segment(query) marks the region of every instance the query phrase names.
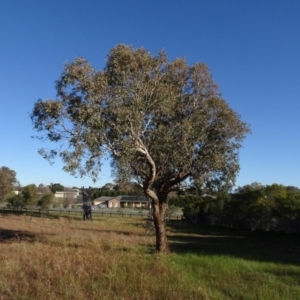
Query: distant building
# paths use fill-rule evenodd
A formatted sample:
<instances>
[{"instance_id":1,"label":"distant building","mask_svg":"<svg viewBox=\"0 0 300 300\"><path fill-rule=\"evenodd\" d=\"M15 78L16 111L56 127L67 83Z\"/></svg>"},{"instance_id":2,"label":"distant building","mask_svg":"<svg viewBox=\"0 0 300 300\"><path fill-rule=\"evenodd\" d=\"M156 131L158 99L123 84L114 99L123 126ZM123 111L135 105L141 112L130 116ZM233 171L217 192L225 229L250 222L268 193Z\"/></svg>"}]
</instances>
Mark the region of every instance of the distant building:
<instances>
[{"instance_id":1,"label":"distant building","mask_svg":"<svg viewBox=\"0 0 300 300\"><path fill-rule=\"evenodd\" d=\"M138 207L139 208L149 208L150 204L150 199L144 196L125 196L121 195L123 196L111 197L103 196L95 199L93 200L93 204L97 206L103 207L114 208Z\"/></svg>"},{"instance_id":2,"label":"distant building","mask_svg":"<svg viewBox=\"0 0 300 300\"><path fill-rule=\"evenodd\" d=\"M54 194L55 198L60 199L71 199L75 201L81 201L82 199L82 195L81 197L80 193L78 189L66 189L63 191L58 191Z\"/></svg>"},{"instance_id":3,"label":"distant building","mask_svg":"<svg viewBox=\"0 0 300 300\"><path fill-rule=\"evenodd\" d=\"M111 208L116 208L120 207L120 203L118 199L115 198L117 197L112 197L102 196L98 198L97 198L92 201L95 206L98 206L102 208L106 207Z\"/></svg>"}]
</instances>

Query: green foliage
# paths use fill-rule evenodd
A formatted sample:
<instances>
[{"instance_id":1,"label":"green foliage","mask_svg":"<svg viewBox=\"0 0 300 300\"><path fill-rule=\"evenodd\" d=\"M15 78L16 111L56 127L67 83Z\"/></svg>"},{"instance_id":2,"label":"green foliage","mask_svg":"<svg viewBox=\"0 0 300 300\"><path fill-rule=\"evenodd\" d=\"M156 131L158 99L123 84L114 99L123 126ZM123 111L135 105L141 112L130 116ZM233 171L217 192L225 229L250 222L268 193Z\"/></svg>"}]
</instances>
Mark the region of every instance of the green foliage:
<instances>
[{"instance_id":1,"label":"green foliage","mask_svg":"<svg viewBox=\"0 0 300 300\"><path fill-rule=\"evenodd\" d=\"M31 184L24 187L23 186L22 194L24 198L25 202L26 205L34 207L32 206L35 206L37 204L38 198L37 188L35 184Z\"/></svg>"},{"instance_id":2,"label":"green foliage","mask_svg":"<svg viewBox=\"0 0 300 300\"><path fill-rule=\"evenodd\" d=\"M91 200L93 200L102 196L101 191L100 189L93 189L92 193L91 194Z\"/></svg>"},{"instance_id":3,"label":"green foliage","mask_svg":"<svg viewBox=\"0 0 300 300\"><path fill-rule=\"evenodd\" d=\"M37 205L40 206L41 210L48 210L50 206L54 201L54 196L51 192L51 194L47 194L43 195L41 199L37 202Z\"/></svg>"},{"instance_id":4,"label":"green foliage","mask_svg":"<svg viewBox=\"0 0 300 300\"><path fill-rule=\"evenodd\" d=\"M20 207L21 208L26 206L30 206L32 207L36 206L39 197L38 192L38 190L35 184L31 184L22 188L22 190L16 195L12 195L12 196L8 198L8 202L9 206L16 208Z\"/></svg>"},{"instance_id":5,"label":"green foliage","mask_svg":"<svg viewBox=\"0 0 300 300\"><path fill-rule=\"evenodd\" d=\"M185 196L170 197L169 202L168 200L169 205L172 205L178 207L183 207L191 204L198 200L199 198L198 196L190 195L183 195Z\"/></svg>"},{"instance_id":6,"label":"green foliage","mask_svg":"<svg viewBox=\"0 0 300 300\"><path fill-rule=\"evenodd\" d=\"M232 194L232 201L230 204L230 208L233 219L257 218L263 217L266 213L267 215L270 206L265 204L269 199L265 198L265 187L259 184L255 183L254 184L248 185L238 189L236 193Z\"/></svg>"},{"instance_id":7,"label":"green foliage","mask_svg":"<svg viewBox=\"0 0 300 300\"><path fill-rule=\"evenodd\" d=\"M274 209L274 213L275 215L285 219L299 219L300 217L300 190L292 190L288 188L287 188L285 192L284 196L278 196L275 198L276 208Z\"/></svg>"},{"instance_id":8,"label":"green foliage","mask_svg":"<svg viewBox=\"0 0 300 300\"><path fill-rule=\"evenodd\" d=\"M52 193L54 194L58 191L64 191L64 186L58 183L51 183L49 187Z\"/></svg>"},{"instance_id":9,"label":"green foliage","mask_svg":"<svg viewBox=\"0 0 300 300\"><path fill-rule=\"evenodd\" d=\"M0 169L0 202L4 202L5 201L7 197L9 197L12 192L14 187L17 183L16 174L16 172L8 168L9 167L2 166Z\"/></svg>"},{"instance_id":10,"label":"green foliage","mask_svg":"<svg viewBox=\"0 0 300 300\"><path fill-rule=\"evenodd\" d=\"M184 206L183 213L185 219L190 221L195 222L208 217L211 218L216 218L222 216L224 204L227 198L211 196L206 196L204 197L194 197L194 201L189 203L189 204Z\"/></svg>"},{"instance_id":11,"label":"green foliage","mask_svg":"<svg viewBox=\"0 0 300 300\"><path fill-rule=\"evenodd\" d=\"M133 193L129 191L125 190L124 191L120 190L109 190L101 188L99 189L93 189L92 193L91 194L91 199L93 200L102 196L115 197L119 196L120 195L132 195Z\"/></svg>"},{"instance_id":12,"label":"green foliage","mask_svg":"<svg viewBox=\"0 0 300 300\"><path fill-rule=\"evenodd\" d=\"M247 228L253 230L259 229L264 230L273 230L290 232L292 229L293 233L298 226L297 223L300 217L300 189L293 187L287 187L282 185L274 184L266 186L256 183L255 183L238 188L233 194L219 193L215 199L211 198L199 198L184 207L184 215L187 220L195 223L199 223L203 222L209 225L217 224L221 226L225 226L241 228Z\"/></svg>"},{"instance_id":13,"label":"green foliage","mask_svg":"<svg viewBox=\"0 0 300 300\"><path fill-rule=\"evenodd\" d=\"M176 211L177 210L175 206L171 205L168 205L168 207L165 214L165 219L170 219L175 215Z\"/></svg>"},{"instance_id":14,"label":"green foliage","mask_svg":"<svg viewBox=\"0 0 300 300\"><path fill-rule=\"evenodd\" d=\"M300 213L300 190L294 189L290 189L286 186L275 184L265 186L259 185L253 186L246 186L240 189L237 193L233 194L233 200L232 205L236 215L240 218L244 217L247 218L253 218L257 219L270 218L273 216L280 218L294 220Z\"/></svg>"},{"instance_id":15,"label":"green foliage","mask_svg":"<svg viewBox=\"0 0 300 300\"><path fill-rule=\"evenodd\" d=\"M35 129L43 134L40 138L52 141L60 146L49 151L40 148L40 154L47 159L52 159L58 155L63 160L64 170L74 175L90 175L95 181L101 169L101 160L108 157L112 158L112 165L119 180L128 182L133 176L143 188L144 193L151 198L154 209L153 215L157 220L156 224L162 224L167 206L167 198L169 193L179 189L186 179L198 186L209 184L211 188L226 188L232 185L239 169L238 152L249 128L221 96L217 86L213 80L209 69L205 64L197 63L190 67L183 58L170 61L163 50L156 57L143 48L135 48L125 45L118 45L109 52L105 69L97 71L83 58L78 58L66 65L60 78L56 81L57 99L39 100L35 103L31 117ZM156 227L164 232L156 236L165 237L163 225Z\"/></svg>"},{"instance_id":16,"label":"green foliage","mask_svg":"<svg viewBox=\"0 0 300 300\"><path fill-rule=\"evenodd\" d=\"M26 202L22 193L15 195L13 195L7 199L7 203L8 207L17 208L22 208L26 206Z\"/></svg>"},{"instance_id":17,"label":"green foliage","mask_svg":"<svg viewBox=\"0 0 300 300\"><path fill-rule=\"evenodd\" d=\"M48 153L41 149L41 154L50 159L59 153L65 165L64 169L74 175L78 170L80 175L90 174L94 179L100 171L102 157L108 154L113 158L115 167L125 176L134 174L139 177L147 189L154 189L159 186L165 186L164 194L170 192L175 185L188 178L200 184L207 180L216 185L230 184L238 169L238 161L237 152L245 135L250 130L221 97L217 86L213 81L207 66L203 64L188 65L184 59L168 60L166 53L160 52L157 56L153 56L143 48L135 49L125 45L118 45L110 51L105 69L98 71L94 70L86 60L79 58L66 66L64 71L56 84L58 98L54 100L37 100L31 116L35 130L46 133L45 139L56 142L68 140L68 148L64 150L55 149ZM68 129L64 126L68 119Z\"/></svg>"}]
</instances>

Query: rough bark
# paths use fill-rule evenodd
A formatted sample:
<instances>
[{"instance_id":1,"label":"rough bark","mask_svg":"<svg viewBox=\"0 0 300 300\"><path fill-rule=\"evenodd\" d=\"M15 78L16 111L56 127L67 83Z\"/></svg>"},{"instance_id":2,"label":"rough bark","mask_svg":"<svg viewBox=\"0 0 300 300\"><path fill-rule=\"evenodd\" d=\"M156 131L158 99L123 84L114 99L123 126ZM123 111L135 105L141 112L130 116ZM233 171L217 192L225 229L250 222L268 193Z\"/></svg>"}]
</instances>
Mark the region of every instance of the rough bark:
<instances>
[{"instance_id":1,"label":"rough bark","mask_svg":"<svg viewBox=\"0 0 300 300\"><path fill-rule=\"evenodd\" d=\"M168 243L165 225L164 218L165 220L165 212L167 208L167 204L165 203L156 203L154 204L153 205L153 218L155 226L156 238L156 251L162 253L169 253L170 251Z\"/></svg>"}]
</instances>

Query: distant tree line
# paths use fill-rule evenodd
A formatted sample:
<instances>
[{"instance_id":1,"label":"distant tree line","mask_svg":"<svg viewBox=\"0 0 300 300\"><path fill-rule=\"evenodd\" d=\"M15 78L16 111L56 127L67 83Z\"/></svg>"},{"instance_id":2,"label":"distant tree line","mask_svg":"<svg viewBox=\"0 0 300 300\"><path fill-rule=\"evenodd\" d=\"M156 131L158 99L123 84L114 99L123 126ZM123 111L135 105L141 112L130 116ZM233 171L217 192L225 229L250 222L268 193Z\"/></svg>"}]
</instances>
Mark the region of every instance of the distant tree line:
<instances>
[{"instance_id":1,"label":"distant tree line","mask_svg":"<svg viewBox=\"0 0 300 300\"><path fill-rule=\"evenodd\" d=\"M121 195L126 195L131 196L135 195L135 193L131 191L121 190L110 190L99 188L94 188L92 194L92 200L93 200L100 197L104 196L111 197L115 197Z\"/></svg>"},{"instance_id":2,"label":"distant tree line","mask_svg":"<svg viewBox=\"0 0 300 300\"><path fill-rule=\"evenodd\" d=\"M92 200L103 196L114 197L121 195L136 196L143 194L141 188L138 184L131 182L119 182L115 184L110 183L106 183L105 185L100 188L93 188L92 191L91 196Z\"/></svg>"},{"instance_id":3,"label":"distant tree line","mask_svg":"<svg viewBox=\"0 0 300 300\"><path fill-rule=\"evenodd\" d=\"M216 226L222 226L243 229L296 233L300 233L300 190L296 187L276 184L268 185L262 185L258 183L255 183L238 188L232 193L215 193L214 195L194 196L187 196L175 197L170 200L170 204L183 206L184 217L189 223Z\"/></svg>"},{"instance_id":4,"label":"distant tree line","mask_svg":"<svg viewBox=\"0 0 300 300\"><path fill-rule=\"evenodd\" d=\"M293 186L286 186L278 184L264 185L257 183L253 183L239 188L232 192L212 192L208 190L198 190L194 188L187 189L185 194L178 196L173 194L168 201L169 207L182 207L185 220L193 224L199 224L213 226L222 226L242 229L298 233L300 233L300 189ZM21 187L16 178L16 172L6 167L0 167L0 202L6 202L8 206L15 208L30 207L38 206L42 209L48 209L55 199L54 194L58 191L72 191L59 183L52 183L48 186L41 184L37 186L33 184ZM141 189L138 184L130 182L120 182L115 184L108 183L99 188L94 188L90 187L83 190L88 190L91 200L104 196L114 197L120 195L141 195ZM67 196L65 205L70 203Z\"/></svg>"},{"instance_id":5,"label":"distant tree line","mask_svg":"<svg viewBox=\"0 0 300 300\"><path fill-rule=\"evenodd\" d=\"M20 187L17 194L13 193L6 199L8 207L17 208L31 208L39 206L41 210L45 210L49 209L49 207L54 201L54 195L49 188L41 184L38 187L34 184L30 184L21 188Z\"/></svg>"},{"instance_id":6,"label":"distant tree line","mask_svg":"<svg viewBox=\"0 0 300 300\"><path fill-rule=\"evenodd\" d=\"M97 188L91 187L86 188L84 187L80 188L76 187L69 188L59 183L51 183L48 185L39 184L38 186L31 184L21 187L21 186L16 177L16 172L4 166L0 168L0 203L6 202L8 207L16 208L33 207L39 206L42 209L48 209L51 204L54 204L58 201L66 207L71 204L74 204L77 200L74 196L74 189L79 190L79 193L86 192L90 199L93 200L99 197L104 196L115 197L121 195L141 195L141 187L135 183L129 182L107 183L101 187ZM64 192L63 199L55 199L55 192Z\"/></svg>"}]
</instances>

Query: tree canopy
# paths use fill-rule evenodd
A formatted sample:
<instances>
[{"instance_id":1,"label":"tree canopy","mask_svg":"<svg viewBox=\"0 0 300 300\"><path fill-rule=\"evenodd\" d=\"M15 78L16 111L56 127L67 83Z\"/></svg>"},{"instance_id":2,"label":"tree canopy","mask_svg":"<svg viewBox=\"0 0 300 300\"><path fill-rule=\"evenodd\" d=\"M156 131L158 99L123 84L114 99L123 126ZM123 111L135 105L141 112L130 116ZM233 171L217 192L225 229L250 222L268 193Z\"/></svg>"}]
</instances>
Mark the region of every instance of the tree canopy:
<instances>
[{"instance_id":1,"label":"tree canopy","mask_svg":"<svg viewBox=\"0 0 300 300\"><path fill-rule=\"evenodd\" d=\"M39 137L58 143L57 147L49 151L43 149L39 151L45 158L52 159L59 154L64 163L64 170L74 175L89 175L95 180L101 170L101 159L109 156L119 178L126 180L133 175L143 188L144 193L152 199L154 221L156 226L157 250L167 252L166 234L162 222L167 205L167 195L178 188L186 180L198 186L208 185L212 187L225 188L233 184L239 168L238 151L249 128L222 98L217 85L213 81L209 69L205 64L199 63L189 66L183 58L169 60L166 53L162 50L156 57L143 48L135 48L125 45L118 45L109 52L105 68L97 71L83 57L65 65L64 71L56 82L57 99L38 100L35 104L31 116L34 128L45 135Z\"/></svg>"},{"instance_id":2,"label":"tree canopy","mask_svg":"<svg viewBox=\"0 0 300 300\"><path fill-rule=\"evenodd\" d=\"M49 187L52 193L54 194L58 191L64 191L64 186L59 183L50 183Z\"/></svg>"}]
</instances>

